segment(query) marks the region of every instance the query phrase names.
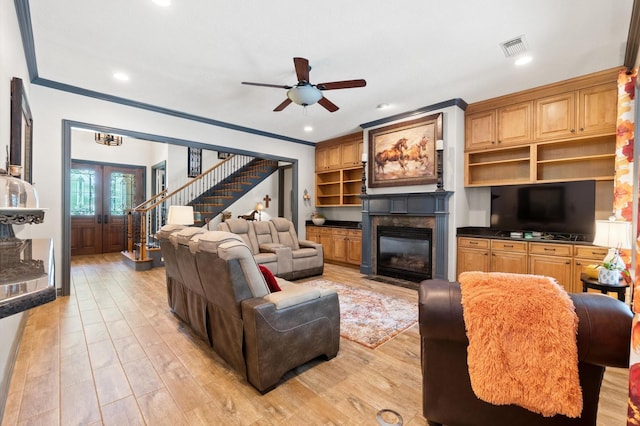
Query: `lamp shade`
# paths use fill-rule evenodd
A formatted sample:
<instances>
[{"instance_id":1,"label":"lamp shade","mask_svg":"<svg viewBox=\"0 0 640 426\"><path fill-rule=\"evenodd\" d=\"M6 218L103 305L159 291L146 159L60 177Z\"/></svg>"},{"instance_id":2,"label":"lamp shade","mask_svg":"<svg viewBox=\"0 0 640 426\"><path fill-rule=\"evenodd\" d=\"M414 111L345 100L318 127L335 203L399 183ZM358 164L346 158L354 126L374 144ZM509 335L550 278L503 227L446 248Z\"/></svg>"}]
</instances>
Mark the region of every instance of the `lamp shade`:
<instances>
[{"instance_id":1,"label":"lamp shade","mask_svg":"<svg viewBox=\"0 0 640 426\"><path fill-rule=\"evenodd\" d=\"M599 246L613 248L631 249L631 223L623 221L597 220L596 223L596 227L595 238L593 242L594 245Z\"/></svg>"},{"instance_id":2,"label":"lamp shade","mask_svg":"<svg viewBox=\"0 0 640 426\"><path fill-rule=\"evenodd\" d=\"M194 212L192 206L170 206L167 219L167 224L176 225L194 225Z\"/></svg>"},{"instance_id":3,"label":"lamp shade","mask_svg":"<svg viewBox=\"0 0 640 426\"><path fill-rule=\"evenodd\" d=\"M287 95L293 102L299 105L306 106L314 104L322 98L323 96L320 90L310 85L304 85L300 86L295 86L288 90Z\"/></svg>"},{"instance_id":4,"label":"lamp shade","mask_svg":"<svg viewBox=\"0 0 640 426\"><path fill-rule=\"evenodd\" d=\"M261 203L257 203L255 207L255 210L260 211L264 210L264 205Z\"/></svg>"}]
</instances>

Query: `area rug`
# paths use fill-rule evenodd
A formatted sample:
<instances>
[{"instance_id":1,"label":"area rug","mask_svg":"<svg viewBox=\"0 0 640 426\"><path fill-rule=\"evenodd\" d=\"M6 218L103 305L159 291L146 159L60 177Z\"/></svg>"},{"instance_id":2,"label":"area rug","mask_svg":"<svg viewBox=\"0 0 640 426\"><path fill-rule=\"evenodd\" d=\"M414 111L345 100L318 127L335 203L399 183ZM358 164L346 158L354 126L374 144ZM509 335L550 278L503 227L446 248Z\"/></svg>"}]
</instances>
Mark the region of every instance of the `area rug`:
<instances>
[{"instance_id":1,"label":"area rug","mask_svg":"<svg viewBox=\"0 0 640 426\"><path fill-rule=\"evenodd\" d=\"M418 321L418 310L417 301L413 303L365 289L356 288L326 280L319 279L304 283L307 285L324 288L335 288L338 294L341 315L341 336L347 339L358 343L366 347L374 349L411 327Z\"/></svg>"}]
</instances>

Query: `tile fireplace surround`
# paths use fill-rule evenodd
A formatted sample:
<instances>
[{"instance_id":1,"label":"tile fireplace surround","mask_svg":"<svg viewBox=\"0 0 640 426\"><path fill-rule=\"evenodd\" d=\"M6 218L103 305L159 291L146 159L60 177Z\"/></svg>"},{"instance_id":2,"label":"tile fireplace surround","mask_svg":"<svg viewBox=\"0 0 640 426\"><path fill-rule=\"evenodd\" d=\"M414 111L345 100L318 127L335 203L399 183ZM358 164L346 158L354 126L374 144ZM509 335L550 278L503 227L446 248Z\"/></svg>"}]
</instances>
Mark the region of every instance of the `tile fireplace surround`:
<instances>
[{"instance_id":1,"label":"tile fireplace surround","mask_svg":"<svg viewBox=\"0 0 640 426\"><path fill-rule=\"evenodd\" d=\"M448 275L448 241L449 199L454 193L447 191L399 194L362 194L362 256L361 273L368 275L376 275L376 226L403 226L423 228L432 228L433 234L432 278L446 279Z\"/></svg>"}]
</instances>

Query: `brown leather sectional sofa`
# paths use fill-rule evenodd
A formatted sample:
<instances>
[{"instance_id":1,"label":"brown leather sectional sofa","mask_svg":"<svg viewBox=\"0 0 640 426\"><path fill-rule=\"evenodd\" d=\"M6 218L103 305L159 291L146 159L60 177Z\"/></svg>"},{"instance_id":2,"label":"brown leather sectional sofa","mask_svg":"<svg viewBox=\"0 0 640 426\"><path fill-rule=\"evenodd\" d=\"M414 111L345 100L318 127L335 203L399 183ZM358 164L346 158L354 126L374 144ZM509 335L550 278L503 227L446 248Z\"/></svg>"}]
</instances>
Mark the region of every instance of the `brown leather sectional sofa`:
<instances>
[{"instance_id":1,"label":"brown leather sectional sofa","mask_svg":"<svg viewBox=\"0 0 640 426\"><path fill-rule=\"evenodd\" d=\"M277 279L282 291L271 293L250 249L237 234L219 231L207 231L201 228L166 225L157 234L165 264L169 306L175 315L190 326L193 332L208 342L230 367L245 377L258 390L263 393L275 387L286 372L319 356L334 358L339 350L340 328L340 313L337 293Z\"/></svg>"}]
</instances>

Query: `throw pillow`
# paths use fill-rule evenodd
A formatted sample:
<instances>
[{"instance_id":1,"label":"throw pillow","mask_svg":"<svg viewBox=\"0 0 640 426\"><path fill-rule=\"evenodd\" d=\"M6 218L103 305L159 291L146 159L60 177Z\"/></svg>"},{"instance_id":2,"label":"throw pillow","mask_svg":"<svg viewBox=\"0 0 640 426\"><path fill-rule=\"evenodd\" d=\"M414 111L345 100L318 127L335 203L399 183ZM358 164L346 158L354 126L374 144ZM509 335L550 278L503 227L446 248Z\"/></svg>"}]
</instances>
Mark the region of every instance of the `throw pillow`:
<instances>
[{"instance_id":1,"label":"throw pillow","mask_svg":"<svg viewBox=\"0 0 640 426\"><path fill-rule=\"evenodd\" d=\"M281 289L278 284L274 276L270 270L264 266L262 265L258 265L258 266L260 270L263 275L268 287L271 292L276 292L281 291Z\"/></svg>"}]
</instances>

